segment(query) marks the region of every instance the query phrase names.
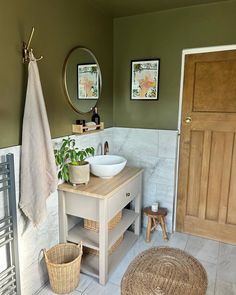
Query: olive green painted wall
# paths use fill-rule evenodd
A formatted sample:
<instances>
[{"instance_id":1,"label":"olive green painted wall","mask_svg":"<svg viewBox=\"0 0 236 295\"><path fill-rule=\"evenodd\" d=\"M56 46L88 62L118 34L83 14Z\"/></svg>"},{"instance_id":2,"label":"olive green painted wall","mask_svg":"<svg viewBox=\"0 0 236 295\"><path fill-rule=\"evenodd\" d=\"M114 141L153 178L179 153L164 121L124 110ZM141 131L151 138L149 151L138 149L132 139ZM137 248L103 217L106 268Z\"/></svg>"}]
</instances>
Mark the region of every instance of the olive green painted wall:
<instances>
[{"instance_id":1,"label":"olive green painted wall","mask_svg":"<svg viewBox=\"0 0 236 295\"><path fill-rule=\"evenodd\" d=\"M229 2L207 5L198 6L130 17L118 18L114 20L114 126L169 129L176 129L177 125L181 64L181 58L182 50L188 48L194 48L230 44L236 44L236 1L229 1ZM159 101L130 101L130 64L131 60L152 58L154 57L160 58L160 94Z\"/></svg>"},{"instance_id":2,"label":"olive green painted wall","mask_svg":"<svg viewBox=\"0 0 236 295\"><path fill-rule=\"evenodd\" d=\"M0 53L1 66L0 71L0 148L19 144L21 140L21 129L26 88L27 74L27 65L22 65L22 41L28 39L32 26L35 26L35 34L32 43L36 56L44 55L44 59L38 63L51 131L52 137L56 137L71 134L71 124L78 118L90 118L91 114L83 116L74 112L65 99L62 84L62 70L64 59L71 48L77 45L88 47L93 51L100 64L103 77L103 87L102 97L98 105L102 120L106 122L106 126L111 126L113 105L112 99L113 67L113 36L112 19L103 15L88 4L87 0L43 0L39 1L33 0L11 0L0 2L0 36L1 40Z\"/></svg>"}]
</instances>

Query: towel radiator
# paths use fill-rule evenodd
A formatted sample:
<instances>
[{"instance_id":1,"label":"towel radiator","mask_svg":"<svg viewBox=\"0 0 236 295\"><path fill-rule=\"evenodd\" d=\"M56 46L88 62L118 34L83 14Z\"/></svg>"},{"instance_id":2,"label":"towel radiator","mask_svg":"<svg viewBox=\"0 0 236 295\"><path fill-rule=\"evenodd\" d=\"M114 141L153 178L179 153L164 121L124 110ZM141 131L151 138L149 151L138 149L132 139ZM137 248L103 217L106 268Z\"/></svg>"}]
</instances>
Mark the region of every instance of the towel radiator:
<instances>
[{"instance_id":1,"label":"towel radiator","mask_svg":"<svg viewBox=\"0 0 236 295\"><path fill-rule=\"evenodd\" d=\"M20 287L20 278L19 261L17 233L17 213L16 202L15 185L14 162L14 158L13 154L7 154L5 160L2 162L0 162L0 191L1 203L4 204L4 210L3 217L0 221L0 249L3 250L5 249L6 257L6 265L5 269L0 272L0 295L12 295L16 294L19 295L21 294Z\"/></svg>"}]
</instances>

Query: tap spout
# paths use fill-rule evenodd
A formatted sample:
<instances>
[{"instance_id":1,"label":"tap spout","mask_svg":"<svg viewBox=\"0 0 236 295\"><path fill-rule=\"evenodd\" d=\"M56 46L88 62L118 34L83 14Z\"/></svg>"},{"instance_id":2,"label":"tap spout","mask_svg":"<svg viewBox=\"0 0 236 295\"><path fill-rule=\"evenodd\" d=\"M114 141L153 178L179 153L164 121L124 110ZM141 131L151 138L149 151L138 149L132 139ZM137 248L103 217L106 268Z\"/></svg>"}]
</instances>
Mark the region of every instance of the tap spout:
<instances>
[{"instance_id":1,"label":"tap spout","mask_svg":"<svg viewBox=\"0 0 236 295\"><path fill-rule=\"evenodd\" d=\"M109 145L107 140L104 144L104 155L106 155L109 151Z\"/></svg>"}]
</instances>

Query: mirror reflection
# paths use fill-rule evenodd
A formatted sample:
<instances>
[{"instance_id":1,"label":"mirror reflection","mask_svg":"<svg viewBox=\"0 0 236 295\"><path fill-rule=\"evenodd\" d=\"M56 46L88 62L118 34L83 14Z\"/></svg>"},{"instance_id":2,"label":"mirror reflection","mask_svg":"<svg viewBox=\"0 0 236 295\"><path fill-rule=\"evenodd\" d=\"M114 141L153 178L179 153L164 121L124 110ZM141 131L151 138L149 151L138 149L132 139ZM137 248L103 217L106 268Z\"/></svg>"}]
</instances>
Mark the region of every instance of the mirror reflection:
<instances>
[{"instance_id":1,"label":"mirror reflection","mask_svg":"<svg viewBox=\"0 0 236 295\"><path fill-rule=\"evenodd\" d=\"M64 66L64 85L66 94L69 102L75 111L82 113L86 113L96 106L96 105L101 93L101 74L99 65L96 58L92 52L89 49L82 47L77 46L71 50L66 58Z\"/></svg>"}]
</instances>

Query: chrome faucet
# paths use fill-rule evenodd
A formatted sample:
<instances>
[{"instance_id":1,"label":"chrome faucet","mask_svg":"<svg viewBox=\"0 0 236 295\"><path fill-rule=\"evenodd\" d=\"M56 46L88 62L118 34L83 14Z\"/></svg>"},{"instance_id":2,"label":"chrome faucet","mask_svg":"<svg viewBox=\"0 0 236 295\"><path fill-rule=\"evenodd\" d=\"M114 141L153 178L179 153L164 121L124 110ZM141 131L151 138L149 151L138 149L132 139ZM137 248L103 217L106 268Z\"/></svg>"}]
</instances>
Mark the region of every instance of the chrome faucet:
<instances>
[{"instance_id":1,"label":"chrome faucet","mask_svg":"<svg viewBox=\"0 0 236 295\"><path fill-rule=\"evenodd\" d=\"M106 155L109 151L109 145L107 140L104 144L104 155Z\"/></svg>"}]
</instances>

